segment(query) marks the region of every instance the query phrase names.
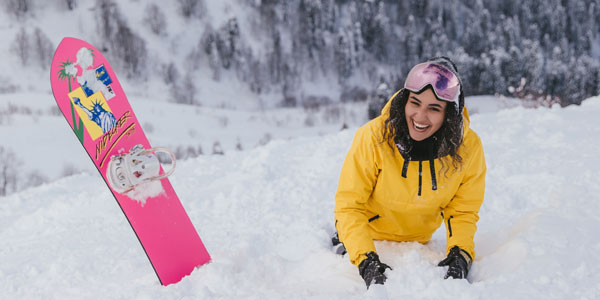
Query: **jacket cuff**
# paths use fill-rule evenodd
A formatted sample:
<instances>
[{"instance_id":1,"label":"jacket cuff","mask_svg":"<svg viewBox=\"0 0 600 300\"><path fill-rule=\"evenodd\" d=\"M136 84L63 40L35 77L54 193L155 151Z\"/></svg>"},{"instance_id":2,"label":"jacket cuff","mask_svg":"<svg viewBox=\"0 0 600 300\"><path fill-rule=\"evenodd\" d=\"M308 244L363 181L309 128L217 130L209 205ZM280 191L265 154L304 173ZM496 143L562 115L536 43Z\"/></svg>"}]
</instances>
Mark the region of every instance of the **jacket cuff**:
<instances>
[{"instance_id":1,"label":"jacket cuff","mask_svg":"<svg viewBox=\"0 0 600 300\"><path fill-rule=\"evenodd\" d=\"M358 268L362 262L367 258L366 253L364 254L362 254L358 256L358 257L354 262L354 266L355 264Z\"/></svg>"},{"instance_id":2,"label":"jacket cuff","mask_svg":"<svg viewBox=\"0 0 600 300\"><path fill-rule=\"evenodd\" d=\"M472 258L470 254L464 250L460 248L459 247L460 251L459 252L460 254L465 260L469 266L472 264Z\"/></svg>"}]
</instances>

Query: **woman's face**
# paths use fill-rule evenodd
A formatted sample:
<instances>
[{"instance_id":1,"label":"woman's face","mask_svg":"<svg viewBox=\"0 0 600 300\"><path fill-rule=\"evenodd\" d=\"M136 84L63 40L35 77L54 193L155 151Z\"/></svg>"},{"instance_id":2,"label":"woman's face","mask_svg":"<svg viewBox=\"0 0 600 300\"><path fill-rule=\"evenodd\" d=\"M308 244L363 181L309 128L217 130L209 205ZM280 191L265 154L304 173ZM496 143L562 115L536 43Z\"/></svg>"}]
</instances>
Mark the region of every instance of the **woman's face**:
<instances>
[{"instance_id":1,"label":"woman's face","mask_svg":"<svg viewBox=\"0 0 600 300\"><path fill-rule=\"evenodd\" d=\"M420 94L410 92L408 101L405 107L405 114L410 136L413 140L421 141L433 135L442 126L444 121L447 102L438 100L431 89L427 89Z\"/></svg>"}]
</instances>

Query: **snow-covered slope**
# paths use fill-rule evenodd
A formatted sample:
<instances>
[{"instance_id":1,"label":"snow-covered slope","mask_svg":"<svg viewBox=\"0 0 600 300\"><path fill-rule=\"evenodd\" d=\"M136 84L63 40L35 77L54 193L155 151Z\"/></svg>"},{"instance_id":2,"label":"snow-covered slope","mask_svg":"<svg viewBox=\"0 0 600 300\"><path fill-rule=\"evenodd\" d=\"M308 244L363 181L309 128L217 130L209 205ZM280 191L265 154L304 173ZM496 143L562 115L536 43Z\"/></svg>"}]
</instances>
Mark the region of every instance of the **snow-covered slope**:
<instances>
[{"instance_id":1,"label":"snow-covered slope","mask_svg":"<svg viewBox=\"0 0 600 300\"><path fill-rule=\"evenodd\" d=\"M348 260L331 252L329 238L333 231L333 199L342 162L356 128L320 137L304 137L289 141L279 140L254 149L227 153L223 156L201 156L181 162L171 181L213 258L211 263L198 269L179 283L168 287L161 287L142 249L100 176L90 173L75 175L0 199L0 290L7 299L361 299L365 292L363 281ZM472 115L472 128L478 132L484 144L488 169L486 197L481 211L476 242L477 257L468 280L443 280L444 270L436 266L445 249L445 232L440 228L429 244L382 242L376 244L382 260L392 266L386 286L391 299L598 299L600 295L599 251L600 205L600 162L597 158L600 130L595 121L600 113L600 96L586 101L581 106L532 110L517 107L495 113Z\"/></svg>"},{"instance_id":2,"label":"snow-covered slope","mask_svg":"<svg viewBox=\"0 0 600 300\"><path fill-rule=\"evenodd\" d=\"M194 106L156 101L146 101L142 97L128 95L133 108L152 146L164 146L176 151L178 160L201 154L210 155L216 143L225 153L239 149L251 149L268 143L272 140L337 133L343 126L357 126L365 121L367 117L366 103L333 104L322 107L316 110L307 110L300 108L282 108L254 111L236 110ZM52 95L44 93L16 93L14 94L0 94L0 146L14 152L22 164L18 169L19 189L23 188L29 173L35 171L53 181L65 174L81 171L95 172L95 168L82 148L63 116L58 110Z\"/></svg>"}]
</instances>

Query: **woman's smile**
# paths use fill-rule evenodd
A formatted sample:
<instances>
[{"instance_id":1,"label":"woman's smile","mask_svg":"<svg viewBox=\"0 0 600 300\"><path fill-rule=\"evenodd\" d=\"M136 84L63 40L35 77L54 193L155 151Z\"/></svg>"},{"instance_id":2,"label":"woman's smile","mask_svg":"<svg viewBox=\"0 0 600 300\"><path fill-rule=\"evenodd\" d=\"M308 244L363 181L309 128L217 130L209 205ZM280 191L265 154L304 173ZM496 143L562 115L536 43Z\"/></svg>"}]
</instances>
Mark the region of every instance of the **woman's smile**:
<instances>
[{"instance_id":1,"label":"woman's smile","mask_svg":"<svg viewBox=\"0 0 600 300\"><path fill-rule=\"evenodd\" d=\"M431 125L424 124L420 124L413 120L413 125L414 125L416 130L419 131L424 131Z\"/></svg>"}]
</instances>

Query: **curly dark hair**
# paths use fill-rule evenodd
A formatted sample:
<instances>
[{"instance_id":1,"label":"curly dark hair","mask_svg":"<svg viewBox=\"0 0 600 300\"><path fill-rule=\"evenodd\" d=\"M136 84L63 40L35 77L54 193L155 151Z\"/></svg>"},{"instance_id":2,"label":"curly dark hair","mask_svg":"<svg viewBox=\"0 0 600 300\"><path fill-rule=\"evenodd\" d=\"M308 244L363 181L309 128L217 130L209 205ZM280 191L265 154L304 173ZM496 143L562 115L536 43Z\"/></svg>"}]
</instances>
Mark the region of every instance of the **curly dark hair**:
<instances>
[{"instance_id":1,"label":"curly dark hair","mask_svg":"<svg viewBox=\"0 0 600 300\"><path fill-rule=\"evenodd\" d=\"M463 159L458 152L463 139L463 121L462 112L464 104L464 95L461 84L459 99L459 108L453 102L446 105L444 122L440 129L432 135L435 147L432 159L441 158L442 166L440 173L447 174L450 169L450 165L456 170L460 169ZM385 121L383 129L383 139L389 146L393 148L397 147L403 156L407 155L413 147L414 143L410 136L405 114L405 108L411 91L403 89L396 94L392 100L388 117ZM427 89L433 89L431 85L428 85L416 94L420 94ZM446 156L450 156L451 163L447 161Z\"/></svg>"}]
</instances>

